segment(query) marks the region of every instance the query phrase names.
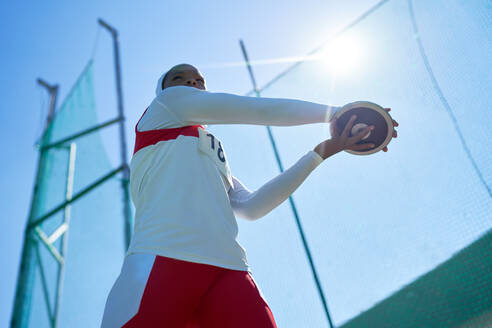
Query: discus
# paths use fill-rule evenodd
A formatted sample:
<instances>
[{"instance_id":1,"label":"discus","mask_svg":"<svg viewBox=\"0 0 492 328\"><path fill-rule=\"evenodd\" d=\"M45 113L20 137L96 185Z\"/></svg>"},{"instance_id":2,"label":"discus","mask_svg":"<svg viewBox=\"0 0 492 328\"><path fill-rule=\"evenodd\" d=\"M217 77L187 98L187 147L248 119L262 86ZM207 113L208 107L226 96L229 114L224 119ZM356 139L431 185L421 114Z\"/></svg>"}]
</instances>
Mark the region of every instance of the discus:
<instances>
[{"instance_id":1,"label":"discus","mask_svg":"<svg viewBox=\"0 0 492 328\"><path fill-rule=\"evenodd\" d=\"M362 144L371 143L375 145L374 147L363 150L350 150L346 149L345 151L351 154L358 155L367 155L375 153L381 150L388 145L392 138L394 129L392 117L389 114L384 108L374 103L366 101L359 101L347 104L335 113L334 117L337 118L336 125L341 134L353 114L357 116L351 130L349 133L349 137L353 137L368 126L373 125L374 129L366 134L357 144Z\"/></svg>"}]
</instances>

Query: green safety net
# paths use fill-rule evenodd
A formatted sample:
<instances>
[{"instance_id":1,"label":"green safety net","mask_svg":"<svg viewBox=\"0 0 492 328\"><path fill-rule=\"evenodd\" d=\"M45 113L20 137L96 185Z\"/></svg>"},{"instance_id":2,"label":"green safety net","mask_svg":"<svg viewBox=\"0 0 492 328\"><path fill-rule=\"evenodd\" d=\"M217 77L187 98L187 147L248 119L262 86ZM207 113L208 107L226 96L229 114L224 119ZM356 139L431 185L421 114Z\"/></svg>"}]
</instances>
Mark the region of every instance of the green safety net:
<instances>
[{"instance_id":1,"label":"green safety net","mask_svg":"<svg viewBox=\"0 0 492 328\"><path fill-rule=\"evenodd\" d=\"M492 83L492 12L489 1L465 1L453 0L419 1L395 0L381 2L346 28L305 60L287 71L261 90L262 97L293 98L338 105L360 100L368 100L393 109L389 112L400 124L398 137L389 143L389 151L362 157L341 152L322 163L293 196L327 303L333 325L337 327L492 327L492 142L492 117L490 110ZM254 275L272 309L279 327L329 327L289 204L285 202L266 217L254 223L240 221L240 242L245 246ZM278 172L266 131L263 127L234 127L216 127L228 152L232 172L254 190ZM328 124L272 128L284 167L288 167L307 151L330 136ZM237 157L254 165L254 169L241 167ZM223 137L228 134L235 135L230 141Z\"/></svg>"},{"instance_id":2,"label":"green safety net","mask_svg":"<svg viewBox=\"0 0 492 328\"><path fill-rule=\"evenodd\" d=\"M123 216L120 175L116 175L71 204L69 226L67 238L63 285L59 306L59 316L58 327L99 327L107 294L119 272L124 252ZM100 132L96 131L53 148L48 149L42 162L40 181L38 188L39 196L34 217L39 218L65 201L66 197L70 142L76 143L76 152L73 181L73 196L113 170L111 166L101 139ZM97 125L97 119L94 93L92 61L84 70L56 113L55 117L46 131L43 141L43 145L51 144ZM58 265L54 257L43 243L37 242L37 250L42 266L36 265L29 323L29 327L51 327L51 319L49 313L53 313L55 308ZM42 232L48 237L54 233L63 222L65 211L61 210L41 224ZM62 236L53 245L57 250L61 249ZM35 251L32 260L39 263Z\"/></svg>"}]
</instances>

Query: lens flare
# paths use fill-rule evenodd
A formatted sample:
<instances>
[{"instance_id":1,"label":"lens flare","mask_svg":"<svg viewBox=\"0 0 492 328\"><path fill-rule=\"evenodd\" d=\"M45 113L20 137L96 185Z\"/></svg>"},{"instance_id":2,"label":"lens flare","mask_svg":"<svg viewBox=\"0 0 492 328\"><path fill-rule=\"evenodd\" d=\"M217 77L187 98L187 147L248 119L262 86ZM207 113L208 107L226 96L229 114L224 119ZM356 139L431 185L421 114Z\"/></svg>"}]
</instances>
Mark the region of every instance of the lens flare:
<instances>
[{"instance_id":1,"label":"lens flare","mask_svg":"<svg viewBox=\"0 0 492 328\"><path fill-rule=\"evenodd\" d=\"M361 41L353 37L346 36L342 36L329 43L326 48L321 54L319 58L327 69L331 72L337 75L345 75L353 72L360 67L362 56L362 50Z\"/></svg>"}]
</instances>

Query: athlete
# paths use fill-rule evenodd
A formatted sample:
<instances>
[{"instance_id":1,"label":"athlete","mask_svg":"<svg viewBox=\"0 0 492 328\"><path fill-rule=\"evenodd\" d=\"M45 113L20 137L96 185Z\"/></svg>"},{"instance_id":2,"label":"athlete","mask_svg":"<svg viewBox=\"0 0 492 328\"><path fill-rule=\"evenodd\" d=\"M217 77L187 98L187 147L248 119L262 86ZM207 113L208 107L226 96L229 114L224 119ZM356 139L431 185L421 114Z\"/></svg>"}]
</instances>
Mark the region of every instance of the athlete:
<instances>
[{"instance_id":1,"label":"athlete","mask_svg":"<svg viewBox=\"0 0 492 328\"><path fill-rule=\"evenodd\" d=\"M177 328L248 327L269 328L276 327L274 316L251 274L244 250L236 239L238 232L236 217L252 220L260 219L288 198L323 160L345 149L361 150L373 147L369 144L357 144L372 127L368 127L355 136L347 137L355 119L351 119L341 133L337 129L333 116L340 107L326 105L298 100L248 97L207 91L204 77L194 66L183 63L172 68L158 80L155 98L137 123L135 149L130 165L130 192L136 210L134 232L119 276L109 294L101 327L164 327ZM299 159L295 164L253 192L231 173L222 141L207 130L207 124L244 124L289 126L330 121L332 138L322 142Z\"/></svg>"}]
</instances>

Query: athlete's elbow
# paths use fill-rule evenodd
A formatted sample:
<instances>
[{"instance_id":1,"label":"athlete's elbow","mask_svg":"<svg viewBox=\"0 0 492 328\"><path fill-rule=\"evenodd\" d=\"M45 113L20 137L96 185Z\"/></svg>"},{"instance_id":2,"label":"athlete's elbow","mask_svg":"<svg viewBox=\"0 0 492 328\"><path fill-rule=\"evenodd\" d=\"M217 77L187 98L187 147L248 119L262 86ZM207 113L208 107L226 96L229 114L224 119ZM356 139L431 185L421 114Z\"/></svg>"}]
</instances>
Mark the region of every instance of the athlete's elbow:
<instances>
[{"instance_id":1,"label":"athlete's elbow","mask_svg":"<svg viewBox=\"0 0 492 328\"><path fill-rule=\"evenodd\" d=\"M242 214L240 217L248 221L255 221L261 218L262 216L253 215L249 213L247 214Z\"/></svg>"},{"instance_id":2,"label":"athlete's elbow","mask_svg":"<svg viewBox=\"0 0 492 328\"><path fill-rule=\"evenodd\" d=\"M259 209L253 208L250 209L241 211L241 213L238 213L240 217L249 221L255 221L265 216L267 213Z\"/></svg>"}]
</instances>

